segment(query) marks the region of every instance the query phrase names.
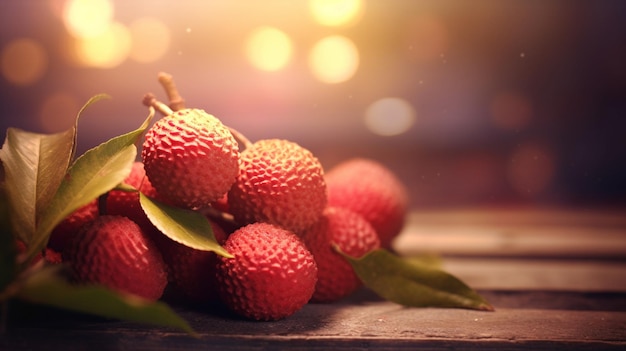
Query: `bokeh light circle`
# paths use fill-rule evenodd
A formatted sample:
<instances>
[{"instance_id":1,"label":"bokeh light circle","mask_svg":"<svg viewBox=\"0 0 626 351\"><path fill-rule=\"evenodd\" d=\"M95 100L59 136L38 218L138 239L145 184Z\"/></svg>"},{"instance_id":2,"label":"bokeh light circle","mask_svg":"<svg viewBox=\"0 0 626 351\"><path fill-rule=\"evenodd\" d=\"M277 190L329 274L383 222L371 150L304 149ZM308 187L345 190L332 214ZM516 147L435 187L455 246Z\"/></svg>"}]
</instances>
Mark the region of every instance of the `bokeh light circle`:
<instances>
[{"instance_id":1,"label":"bokeh light circle","mask_svg":"<svg viewBox=\"0 0 626 351\"><path fill-rule=\"evenodd\" d=\"M289 36L282 31L276 28L268 26L262 26L252 31L245 42L245 50L247 58L254 67L264 71L276 71L286 66L290 60L292 55L292 44Z\"/></svg>"},{"instance_id":2,"label":"bokeh light circle","mask_svg":"<svg viewBox=\"0 0 626 351\"><path fill-rule=\"evenodd\" d=\"M45 72L48 65L48 56L45 50L41 44L34 40L29 38L18 38L8 43L2 50L0 68L2 75L10 82L17 85L24 86L32 84L41 78Z\"/></svg>"},{"instance_id":3,"label":"bokeh light circle","mask_svg":"<svg viewBox=\"0 0 626 351\"><path fill-rule=\"evenodd\" d=\"M380 99L371 104L366 110L364 120L367 127L373 133L384 136L390 136L402 134L409 130L415 122L415 111L412 105L404 99L392 97Z\"/></svg>"},{"instance_id":4,"label":"bokeh light circle","mask_svg":"<svg viewBox=\"0 0 626 351\"><path fill-rule=\"evenodd\" d=\"M309 60L309 65L314 77L323 82L331 84L344 82L353 77L357 70L359 65L359 53L355 44L349 39L345 37L336 35L323 38L315 44L310 53Z\"/></svg>"}]
</instances>

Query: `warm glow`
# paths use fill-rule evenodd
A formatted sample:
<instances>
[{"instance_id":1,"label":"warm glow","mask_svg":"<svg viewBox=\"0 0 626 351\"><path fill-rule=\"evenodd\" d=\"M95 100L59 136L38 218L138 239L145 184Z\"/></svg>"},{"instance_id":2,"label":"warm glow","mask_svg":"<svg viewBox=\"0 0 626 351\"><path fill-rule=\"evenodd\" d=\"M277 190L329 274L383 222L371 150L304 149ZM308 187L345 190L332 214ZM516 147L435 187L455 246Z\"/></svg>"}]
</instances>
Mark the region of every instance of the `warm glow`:
<instances>
[{"instance_id":1,"label":"warm glow","mask_svg":"<svg viewBox=\"0 0 626 351\"><path fill-rule=\"evenodd\" d=\"M441 18L432 15L422 14L415 18L410 22L407 34L407 49L410 57L419 61L431 61L441 59L441 55L448 50L449 42L448 35L448 30Z\"/></svg>"},{"instance_id":2,"label":"warm glow","mask_svg":"<svg viewBox=\"0 0 626 351\"><path fill-rule=\"evenodd\" d=\"M545 190L554 178L555 170L555 164L551 151L544 146L537 143L527 142L520 145L512 154L508 168L508 179L511 185L516 192L525 197L533 197L539 194Z\"/></svg>"},{"instance_id":3,"label":"warm glow","mask_svg":"<svg viewBox=\"0 0 626 351\"><path fill-rule=\"evenodd\" d=\"M68 0L63 10L63 21L69 33L73 36L79 38L88 38L100 36L109 29L113 19L113 6L110 0Z\"/></svg>"},{"instance_id":4,"label":"warm glow","mask_svg":"<svg viewBox=\"0 0 626 351\"><path fill-rule=\"evenodd\" d=\"M398 98L383 98L371 104L367 109L365 113L365 123L369 130L377 135L390 136L401 134L407 131L414 124L415 118L415 112L410 103L405 100Z\"/></svg>"},{"instance_id":5,"label":"warm glow","mask_svg":"<svg viewBox=\"0 0 626 351\"><path fill-rule=\"evenodd\" d=\"M530 123L533 111L531 103L528 98L520 94L513 92L502 92L494 97L490 105L490 110L493 123L497 126L503 129L516 131L522 129Z\"/></svg>"},{"instance_id":6,"label":"warm glow","mask_svg":"<svg viewBox=\"0 0 626 351\"><path fill-rule=\"evenodd\" d=\"M276 71L286 66L291 58L292 54L292 44L290 38L283 32L275 28L265 26L256 29L250 34L245 44L245 52L252 65L257 68L266 71Z\"/></svg>"},{"instance_id":7,"label":"warm glow","mask_svg":"<svg viewBox=\"0 0 626 351\"><path fill-rule=\"evenodd\" d=\"M131 23L129 27L130 33L132 40L132 48L130 52L130 57L137 62L146 63L154 62L161 58L167 51L169 47L171 34L167 26L160 20L152 18L140 18Z\"/></svg>"},{"instance_id":8,"label":"warm glow","mask_svg":"<svg viewBox=\"0 0 626 351\"><path fill-rule=\"evenodd\" d=\"M96 37L83 39L77 42L76 52L79 60L83 65L102 68L111 68L120 64L128 57L131 47L131 38L128 30L124 25L117 23L113 23L107 31L101 35Z\"/></svg>"},{"instance_id":9,"label":"warm glow","mask_svg":"<svg viewBox=\"0 0 626 351\"><path fill-rule=\"evenodd\" d=\"M64 92L58 92L46 98L43 103L40 109L39 119L42 127L46 132L55 133L66 130L74 124L78 110L80 109L80 105L76 97Z\"/></svg>"},{"instance_id":10,"label":"warm glow","mask_svg":"<svg viewBox=\"0 0 626 351\"><path fill-rule=\"evenodd\" d=\"M315 20L320 24L328 26L338 26L355 23L363 12L363 2L360 0L309 0L309 6L310 10Z\"/></svg>"},{"instance_id":11,"label":"warm glow","mask_svg":"<svg viewBox=\"0 0 626 351\"><path fill-rule=\"evenodd\" d=\"M316 43L311 52L309 58L310 67L315 77L321 81L327 83L339 83L349 80L355 73L359 64L359 54L357 49L353 42L347 38L340 36L329 36Z\"/></svg>"},{"instance_id":12,"label":"warm glow","mask_svg":"<svg viewBox=\"0 0 626 351\"><path fill-rule=\"evenodd\" d=\"M3 49L1 53L1 70L2 74L9 82L19 85L28 85L33 83L40 79L45 72L48 64L48 59L47 54L41 44L31 39L25 38L16 39L8 43Z\"/></svg>"}]
</instances>

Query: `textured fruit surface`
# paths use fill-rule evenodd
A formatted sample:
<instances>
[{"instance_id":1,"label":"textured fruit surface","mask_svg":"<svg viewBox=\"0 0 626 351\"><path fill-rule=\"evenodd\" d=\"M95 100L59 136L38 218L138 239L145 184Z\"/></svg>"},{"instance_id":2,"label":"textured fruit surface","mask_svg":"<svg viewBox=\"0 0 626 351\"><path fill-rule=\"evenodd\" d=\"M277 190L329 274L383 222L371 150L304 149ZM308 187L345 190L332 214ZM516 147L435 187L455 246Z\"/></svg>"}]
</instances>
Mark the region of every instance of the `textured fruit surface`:
<instances>
[{"instance_id":1,"label":"textured fruit surface","mask_svg":"<svg viewBox=\"0 0 626 351\"><path fill-rule=\"evenodd\" d=\"M216 275L217 255L213 252L194 249L174 241L161 234L162 238L157 243L168 269L168 275L172 297L178 300L184 300L191 303L210 303L218 300L217 284ZM227 238L227 235L221 227L214 222L210 222L213 233L218 243L223 245Z\"/></svg>"},{"instance_id":2,"label":"textured fruit surface","mask_svg":"<svg viewBox=\"0 0 626 351\"><path fill-rule=\"evenodd\" d=\"M169 199L173 204L188 208L201 208L220 198L229 190L237 175L239 154L237 143L227 127L218 119L200 109L183 109L159 120L147 131L142 150L142 158L147 175L159 194Z\"/></svg>"},{"instance_id":3,"label":"textured fruit surface","mask_svg":"<svg viewBox=\"0 0 626 351\"><path fill-rule=\"evenodd\" d=\"M116 190L111 190L107 196L106 209L106 213L110 215L120 215L125 216L142 226L148 225L149 220L142 209L139 200L139 194L135 192L128 192ZM158 199L158 195L155 189L146 175L143 162L135 162L128 177L123 181L127 184L131 185L147 196Z\"/></svg>"},{"instance_id":4,"label":"textured fruit surface","mask_svg":"<svg viewBox=\"0 0 626 351\"><path fill-rule=\"evenodd\" d=\"M377 234L373 227L360 215L347 209L335 207L328 207L319 221L305 232L303 237L306 244L314 256L318 267L318 279L315 291L312 297L311 302L333 302L349 295L359 288L362 283L347 260L333 249L333 245L337 245L342 252L353 257L359 257L371 251L380 247L380 242Z\"/></svg>"},{"instance_id":5,"label":"textured fruit surface","mask_svg":"<svg viewBox=\"0 0 626 351\"><path fill-rule=\"evenodd\" d=\"M317 267L313 257L299 237L289 231L268 223L254 223L241 228L230 235L223 247L235 258L219 258L217 273L220 296L222 300L231 310L240 315L254 320L278 320L289 316L302 308L312 296L317 278Z\"/></svg>"},{"instance_id":6,"label":"textured fruit surface","mask_svg":"<svg viewBox=\"0 0 626 351\"><path fill-rule=\"evenodd\" d=\"M308 150L291 141L275 139L257 141L252 148L248 148L241 153L239 176L228 194L229 209L237 221L243 224L258 222L265 222L279 225L298 234L317 221L327 203L326 188L323 169L318 159Z\"/></svg>"},{"instance_id":7,"label":"textured fruit surface","mask_svg":"<svg viewBox=\"0 0 626 351\"><path fill-rule=\"evenodd\" d=\"M144 233L137 224L125 216L99 216L89 224L85 225L63 253L63 261L69 263L75 281L82 283L94 283L103 285L112 289L136 295L151 300L156 300L161 297L167 284L167 275L165 265L160 253L155 245Z\"/></svg>"},{"instance_id":8,"label":"textured fruit surface","mask_svg":"<svg viewBox=\"0 0 626 351\"><path fill-rule=\"evenodd\" d=\"M98 215L98 208L97 199L92 200L92 201L76 210L57 225L50 235L47 246L55 251L62 252L80 229L84 225L94 220Z\"/></svg>"},{"instance_id":9,"label":"textured fruit surface","mask_svg":"<svg viewBox=\"0 0 626 351\"><path fill-rule=\"evenodd\" d=\"M400 232L404 224L408 205L408 193L403 183L387 168L377 161L361 158L355 158L343 162L328 171L325 176L328 190L328 206L347 208L361 215L372 224L379 236L382 248L390 248L392 241Z\"/></svg>"}]
</instances>

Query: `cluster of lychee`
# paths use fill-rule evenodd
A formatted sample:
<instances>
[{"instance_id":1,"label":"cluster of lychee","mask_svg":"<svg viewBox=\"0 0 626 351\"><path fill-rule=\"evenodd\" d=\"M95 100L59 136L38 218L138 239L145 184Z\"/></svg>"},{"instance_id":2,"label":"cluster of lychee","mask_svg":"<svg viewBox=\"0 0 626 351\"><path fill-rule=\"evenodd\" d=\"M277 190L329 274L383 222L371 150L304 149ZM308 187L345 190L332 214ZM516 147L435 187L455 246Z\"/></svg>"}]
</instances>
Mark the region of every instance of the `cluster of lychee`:
<instances>
[{"instance_id":1,"label":"cluster of lychee","mask_svg":"<svg viewBox=\"0 0 626 351\"><path fill-rule=\"evenodd\" d=\"M232 257L220 256L213 252L194 249L172 240L157 229L142 210L138 193L115 190L79 209L58 226L51 235L48 248L62 253L62 259L70 268L73 280L78 283L95 283L151 300L176 299L190 303L223 305L238 315L255 320L277 320L291 315L310 302L329 303L342 299L356 291L362 284L349 263L338 251L353 257L359 257L377 248L387 248L402 229L407 209L407 193L398 178L379 162L363 158L350 159L325 172L320 161L307 149L292 141L281 139L269 139L250 142L213 116L200 109L182 108L158 119L146 132L141 150L141 161L136 161L126 182L150 197L173 206L200 212L208 218L216 240Z\"/></svg>"}]
</instances>

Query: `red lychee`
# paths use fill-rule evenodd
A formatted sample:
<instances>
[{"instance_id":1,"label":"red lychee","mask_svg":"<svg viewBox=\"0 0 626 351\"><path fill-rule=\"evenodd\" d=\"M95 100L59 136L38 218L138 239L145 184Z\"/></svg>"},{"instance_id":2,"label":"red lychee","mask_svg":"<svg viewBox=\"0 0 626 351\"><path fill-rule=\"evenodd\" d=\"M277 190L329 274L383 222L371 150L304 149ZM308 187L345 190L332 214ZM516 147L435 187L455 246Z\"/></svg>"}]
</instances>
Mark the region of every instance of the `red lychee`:
<instances>
[{"instance_id":1,"label":"red lychee","mask_svg":"<svg viewBox=\"0 0 626 351\"><path fill-rule=\"evenodd\" d=\"M128 192L117 190L113 190L108 193L106 203L106 213L109 215L120 215L125 216L132 220L144 228L149 224L149 220L141 207L139 200L139 194L136 192ZM146 175L143 162L135 162L128 177L123 182L134 187L147 196L159 199L158 194Z\"/></svg>"},{"instance_id":2,"label":"red lychee","mask_svg":"<svg viewBox=\"0 0 626 351\"><path fill-rule=\"evenodd\" d=\"M353 257L360 257L365 254L380 247L380 242L376 232L369 222L360 215L345 208L333 207L328 207L319 221L304 233L303 239L315 258L318 268L318 279L315 291L312 297L311 302L333 302L351 294L360 287L362 283L347 260L333 249L333 245L337 245L342 252Z\"/></svg>"},{"instance_id":3,"label":"red lychee","mask_svg":"<svg viewBox=\"0 0 626 351\"><path fill-rule=\"evenodd\" d=\"M34 265L38 263L43 259L45 263L50 264L58 264L62 263L62 258L61 253L47 246L43 251L37 254L31 261L31 265ZM18 262L26 258L22 255L25 255L27 251L27 247L25 243L21 240L17 239L15 242L16 249L18 257Z\"/></svg>"},{"instance_id":4,"label":"red lychee","mask_svg":"<svg viewBox=\"0 0 626 351\"><path fill-rule=\"evenodd\" d=\"M174 241L161 234L161 240L156 241L168 269L168 274L172 295L177 299L186 300L192 303L212 303L218 300L216 273L217 256L214 252L195 249ZM221 245L226 241L227 235L221 227L214 222L210 221L211 227L217 242Z\"/></svg>"},{"instance_id":5,"label":"red lychee","mask_svg":"<svg viewBox=\"0 0 626 351\"><path fill-rule=\"evenodd\" d=\"M228 194L229 209L237 221L243 224L258 222L265 222L275 224L292 231L297 234L317 221L327 203L326 188L323 169L318 159L308 150L293 142L279 139L270 139L256 142L252 147L247 148L241 153L239 174L235 183Z\"/></svg>"},{"instance_id":6,"label":"red lychee","mask_svg":"<svg viewBox=\"0 0 626 351\"><path fill-rule=\"evenodd\" d=\"M167 277L166 268L160 253L155 245L144 233L138 225L126 217L105 215L99 217L84 226L63 253L63 261L68 263L71 269L74 280L79 283L89 283L100 284L114 290L132 294L153 301L161 297L167 284Z\"/></svg>"},{"instance_id":7,"label":"red lychee","mask_svg":"<svg viewBox=\"0 0 626 351\"><path fill-rule=\"evenodd\" d=\"M58 252L63 252L68 243L70 242L82 226L94 220L98 215L98 206L97 199L94 199L87 204L81 207L76 210L57 225L51 233L47 245L48 248Z\"/></svg>"},{"instance_id":8,"label":"red lychee","mask_svg":"<svg viewBox=\"0 0 626 351\"><path fill-rule=\"evenodd\" d=\"M361 215L370 222L378 234L381 242L381 247L390 248L393 240L400 232L403 227L407 213L408 201L408 194L404 185L393 172L378 161L362 158L355 158L343 162L328 171L325 176L328 192L328 206L347 208Z\"/></svg>"},{"instance_id":9,"label":"red lychee","mask_svg":"<svg viewBox=\"0 0 626 351\"><path fill-rule=\"evenodd\" d=\"M231 234L223 247L235 258L219 257L217 269L220 296L225 305L239 315L256 320L278 320L289 316L302 308L310 299L314 291L317 278L317 267L313 257L304 244L294 233L269 223L254 223L241 228Z\"/></svg>"},{"instance_id":10,"label":"red lychee","mask_svg":"<svg viewBox=\"0 0 626 351\"><path fill-rule=\"evenodd\" d=\"M217 118L200 109L182 109L159 120L147 131L141 154L147 176L160 195L166 197L175 205L192 209L205 207L220 198L229 190L237 175L239 154L237 142L227 127Z\"/></svg>"}]
</instances>

